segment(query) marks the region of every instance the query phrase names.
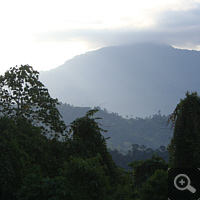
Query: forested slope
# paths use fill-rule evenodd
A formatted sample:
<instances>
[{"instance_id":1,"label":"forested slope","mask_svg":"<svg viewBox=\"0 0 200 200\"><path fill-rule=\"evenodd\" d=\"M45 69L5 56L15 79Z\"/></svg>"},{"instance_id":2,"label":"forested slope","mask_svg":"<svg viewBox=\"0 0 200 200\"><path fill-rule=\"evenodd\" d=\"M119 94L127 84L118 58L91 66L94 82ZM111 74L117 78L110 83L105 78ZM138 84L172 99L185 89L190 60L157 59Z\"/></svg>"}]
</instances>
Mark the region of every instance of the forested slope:
<instances>
[{"instance_id":1,"label":"forested slope","mask_svg":"<svg viewBox=\"0 0 200 200\"><path fill-rule=\"evenodd\" d=\"M172 132L169 125L167 125L168 116L163 115L159 112L151 116L144 118L124 118L116 113L109 113L106 109L102 110L98 106L99 111L94 115L103 119L98 120L102 127L108 131L102 134L106 137L111 137L107 141L108 147L112 149L127 149L125 150L131 149L131 145L134 144L144 145L151 148L155 149L161 146L166 146L170 143L170 139L172 136ZM78 117L84 116L87 111L92 108L86 107L75 107L68 104L61 104L58 108L66 124L68 124Z\"/></svg>"}]
</instances>

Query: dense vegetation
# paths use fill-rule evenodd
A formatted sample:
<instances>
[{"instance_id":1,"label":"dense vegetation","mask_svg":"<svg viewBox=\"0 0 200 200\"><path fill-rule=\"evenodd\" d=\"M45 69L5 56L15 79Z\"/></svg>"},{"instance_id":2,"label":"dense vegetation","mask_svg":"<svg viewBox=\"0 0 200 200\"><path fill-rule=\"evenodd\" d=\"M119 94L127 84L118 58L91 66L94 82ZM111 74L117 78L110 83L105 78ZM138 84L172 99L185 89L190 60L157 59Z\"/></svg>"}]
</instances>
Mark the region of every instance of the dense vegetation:
<instances>
[{"instance_id":1,"label":"dense vegetation","mask_svg":"<svg viewBox=\"0 0 200 200\"><path fill-rule=\"evenodd\" d=\"M168 148L170 155L170 166L176 168L182 168L183 166L186 168L198 168L200 165L200 98L197 94L196 92L192 93L187 92L186 94L186 98L181 100L179 104L177 106L174 112L171 116L170 119L173 123L174 129L174 135L172 139L171 143Z\"/></svg>"},{"instance_id":2,"label":"dense vegetation","mask_svg":"<svg viewBox=\"0 0 200 200\"><path fill-rule=\"evenodd\" d=\"M24 84L29 86L31 91L32 85L28 83L32 81L31 77L35 73L29 65L18 68L11 68L6 75L1 77L1 96L0 100L2 116L0 116L0 199L5 200L62 200L66 199L71 200L140 200L162 200L167 199L167 183L168 175L167 171L168 167L183 162L183 158L178 159L177 156L181 148L187 149L189 154L196 156L193 148L187 148L183 142L177 139L182 122L188 122L184 127L186 136L192 130L193 137L187 140L189 147L199 135L199 129L196 123L198 119L199 110L199 98L196 93L187 94L186 97L177 107L174 114L170 118L175 126L173 139L169 149L169 166L167 162L168 156L165 146L162 146L158 149L154 150L143 145L132 145L132 149L125 155L120 154L117 149L113 151L107 149L107 139L102 135L107 132L100 123L101 118L94 116L98 114L98 109L91 109L83 116L75 119L67 126L62 122L60 114L56 107L57 99L52 99L43 85L34 86L34 90L38 96L30 98L29 93L25 89ZM130 170L126 170L118 166L120 161L119 156L125 156L124 162L129 162ZM39 117L35 124L35 118L30 118L31 114ZM45 93L39 93L40 86L44 89ZM44 103L40 101L42 97L46 97ZM52 109L56 115L55 119L51 113ZM44 111L47 113L47 116L39 114ZM35 83L39 83L36 75ZM186 114L193 119L187 119ZM12 81L5 81L11 77ZM197 106L197 112L193 108ZM185 113L188 107L190 111ZM112 160L116 158L116 163ZM60 123L61 127L56 126ZM50 131L51 135L47 135Z\"/></svg>"},{"instance_id":3,"label":"dense vegetation","mask_svg":"<svg viewBox=\"0 0 200 200\"><path fill-rule=\"evenodd\" d=\"M40 128L35 127L26 121L18 121L17 124L11 119L7 117L1 117L0 122L0 130L1 134L0 147L1 178L0 187L0 199L21 199L39 199L43 200L48 199L99 199L130 199L135 196L139 195L138 191L134 190L133 179L133 172L124 170L116 166L106 147L105 138L100 134L100 130L98 125L92 117L86 116L78 119L72 123L70 130L75 133L71 138L67 138L61 142L57 138L49 139L45 136L41 134ZM154 159L150 159L154 163Z\"/></svg>"}]
</instances>

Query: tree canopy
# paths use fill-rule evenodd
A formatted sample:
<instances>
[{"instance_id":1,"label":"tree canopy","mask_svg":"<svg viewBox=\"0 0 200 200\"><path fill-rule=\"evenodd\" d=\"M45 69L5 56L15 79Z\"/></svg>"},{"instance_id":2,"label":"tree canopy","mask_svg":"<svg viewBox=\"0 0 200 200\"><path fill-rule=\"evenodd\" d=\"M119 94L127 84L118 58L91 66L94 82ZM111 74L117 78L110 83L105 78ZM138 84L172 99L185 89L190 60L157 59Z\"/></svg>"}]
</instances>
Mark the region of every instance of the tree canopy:
<instances>
[{"instance_id":1,"label":"tree canopy","mask_svg":"<svg viewBox=\"0 0 200 200\"><path fill-rule=\"evenodd\" d=\"M116 166L108 150L106 145L106 141L104 137L101 133L101 131L106 132L105 130L101 128L99 123L95 120L100 119L102 119L97 117L93 119L93 115L99 110L97 109L93 109L89 111L88 111L84 117L78 118L71 123L70 133L71 132L73 132L72 140L71 145L69 142L69 151L74 153L73 154L76 156L81 157L85 159L91 158L97 156L97 154L100 154L102 158L101 163L101 164L106 166L107 168L107 175L109 174L110 177L113 182L115 182L116 176Z\"/></svg>"},{"instance_id":2,"label":"tree canopy","mask_svg":"<svg viewBox=\"0 0 200 200\"><path fill-rule=\"evenodd\" d=\"M19 67L14 67L7 71L4 76L0 76L0 109L2 116L0 116L0 199L5 200L23 200L27 199L34 200L56 200L60 199L79 200L93 199L114 200L148 199L152 197L155 199L164 199L167 195L167 171L168 165L162 158L155 154L149 159L145 159L154 153L159 154L165 158L168 156L164 145L155 150L148 148L144 145L134 144L123 162L132 161L129 166L133 169L129 171L121 168L114 162L107 148L107 142L110 137L105 138L102 132L106 133L107 131L101 128L101 124L97 120L102 119L94 116L99 110L98 108L90 110L82 117L76 119L67 127L61 119L61 115L57 109L58 100L50 97L47 89L39 80L39 72L35 71L31 66L26 65ZM187 96L187 100L182 101L175 111L171 118L175 124L176 136L170 148L173 163L179 163L177 156L181 149L175 149L183 145L188 145L188 152L193 156L192 159L197 158L200 152L198 150L199 146L192 148L192 142L196 139L199 143L199 102L199 98L196 93ZM41 133L53 132L58 135L66 133L71 134L69 137L62 137L62 141L55 137L50 138ZM183 129L187 130L184 134L188 136L185 141L177 139ZM160 114L152 117L152 121L164 122ZM129 119L124 126L128 124L135 125L137 120ZM141 122L140 127L144 123L148 124L148 120L137 119ZM119 156L119 152L115 150L113 155ZM191 132L192 134L191 138L187 135Z\"/></svg>"},{"instance_id":3,"label":"tree canopy","mask_svg":"<svg viewBox=\"0 0 200 200\"><path fill-rule=\"evenodd\" d=\"M10 117L16 121L20 119L26 119L33 124L42 128L44 132L53 132L61 134L65 132L66 128L65 123L61 120L61 116L56 106L59 105L58 99L53 99L50 95L47 88L39 81L39 72L35 71L31 66L27 65L22 65L19 67L12 67L7 71L6 71L4 77L2 74L0 77L0 111L5 115Z\"/></svg>"},{"instance_id":4,"label":"tree canopy","mask_svg":"<svg viewBox=\"0 0 200 200\"><path fill-rule=\"evenodd\" d=\"M196 92L191 93L187 92L185 98L181 100L179 104L176 107L173 113L169 119L173 122L174 133L172 138L171 143L168 148L169 154L169 162L171 167L180 168L195 168L199 167L200 163L200 107L200 98Z\"/></svg>"}]
</instances>

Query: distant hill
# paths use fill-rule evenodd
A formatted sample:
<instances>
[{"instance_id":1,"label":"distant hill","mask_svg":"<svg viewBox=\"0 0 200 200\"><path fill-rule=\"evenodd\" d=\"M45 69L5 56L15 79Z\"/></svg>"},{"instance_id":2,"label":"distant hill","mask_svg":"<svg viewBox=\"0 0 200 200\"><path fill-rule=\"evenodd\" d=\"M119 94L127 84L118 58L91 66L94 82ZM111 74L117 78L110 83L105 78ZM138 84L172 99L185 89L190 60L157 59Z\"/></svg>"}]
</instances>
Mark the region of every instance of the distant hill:
<instances>
[{"instance_id":1,"label":"distant hill","mask_svg":"<svg viewBox=\"0 0 200 200\"><path fill-rule=\"evenodd\" d=\"M40 72L40 79L49 90L50 94L64 103L72 104L76 106L90 106L88 107L99 106L105 108L109 111L116 112L123 116L144 117L154 114L161 110L161 113L167 115L172 113L179 100L184 97L187 90L200 92L200 51L193 51L176 49L172 47L164 45L142 44L136 44L131 46L125 46L107 47L77 56L72 59L67 61L61 66L49 71L44 72Z\"/></svg>"},{"instance_id":2,"label":"distant hill","mask_svg":"<svg viewBox=\"0 0 200 200\"><path fill-rule=\"evenodd\" d=\"M107 130L107 133L102 132L105 138L110 137L107 141L108 147L114 149L123 150L121 151L131 149L131 144L145 145L146 147L155 149L161 146L167 146L170 142L172 135L171 131L170 126L166 126L167 124L168 116L162 115L159 113L154 115L150 117L142 118L134 118L126 119L120 116L116 113L109 113L106 109L102 110L99 107L100 111L95 114L95 117L101 117L102 119L98 121L103 129ZM75 107L68 104L61 104L58 108L66 124L68 125L74 120L79 117L85 116L86 112L92 108L86 107Z\"/></svg>"}]
</instances>

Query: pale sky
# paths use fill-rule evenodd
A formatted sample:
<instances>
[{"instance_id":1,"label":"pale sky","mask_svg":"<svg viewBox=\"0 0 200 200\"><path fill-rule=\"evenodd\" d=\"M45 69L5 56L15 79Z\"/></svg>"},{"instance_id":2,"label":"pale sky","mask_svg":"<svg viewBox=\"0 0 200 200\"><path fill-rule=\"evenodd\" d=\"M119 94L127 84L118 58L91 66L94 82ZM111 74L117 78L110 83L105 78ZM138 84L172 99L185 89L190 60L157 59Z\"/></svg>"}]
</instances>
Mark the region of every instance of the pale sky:
<instances>
[{"instance_id":1,"label":"pale sky","mask_svg":"<svg viewBox=\"0 0 200 200\"><path fill-rule=\"evenodd\" d=\"M0 0L0 74L2 74L12 66L29 64L37 71L53 69L65 63L65 61L85 52L107 46L131 44L135 42L148 42L168 44L179 48L200 50L200 0L120 0L103 0L99 1L93 0L33 0Z\"/></svg>"}]
</instances>

